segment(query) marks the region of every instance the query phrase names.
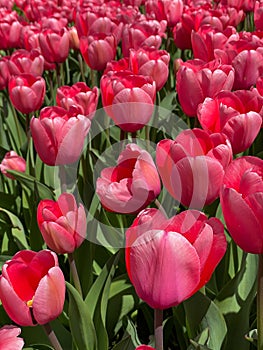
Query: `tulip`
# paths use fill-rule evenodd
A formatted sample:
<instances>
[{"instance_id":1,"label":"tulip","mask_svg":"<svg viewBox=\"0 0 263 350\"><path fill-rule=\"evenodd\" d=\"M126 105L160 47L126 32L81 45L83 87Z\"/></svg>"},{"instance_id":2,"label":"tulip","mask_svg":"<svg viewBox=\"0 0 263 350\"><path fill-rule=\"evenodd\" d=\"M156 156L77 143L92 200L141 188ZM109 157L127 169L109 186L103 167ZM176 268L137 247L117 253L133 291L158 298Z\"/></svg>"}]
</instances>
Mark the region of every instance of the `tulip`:
<instances>
[{"instance_id":1,"label":"tulip","mask_svg":"<svg viewBox=\"0 0 263 350\"><path fill-rule=\"evenodd\" d=\"M112 71L102 76L100 84L101 86L102 104L107 113L122 130L130 132L134 132L140 129L150 121L154 108L154 103L156 91L156 86L152 78L133 74L129 71L113 72Z\"/></svg>"},{"instance_id":2,"label":"tulip","mask_svg":"<svg viewBox=\"0 0 263 350\"><path fill-rule=\"evenodd\" d=\"M5 57L0 57L0 90L4 90L8 85L10 75L9 68L8 64L9 58L8 56L3 56Z\"/></svg>"},{"instance_id":3,"label":"tulip","mask_svg":"<svg viewBox=\"0 0 263 350\"><path fill-rule=\"evenodd\" d=\"M256 30L258 30L262 31L263 29L263 3L259 1L257 1L255 2L254 11L254 22Z\"/></svg>"},{"instance_id":4,"label":"tulip","mask_svg":"<svg viewBox=\"0 0 263 350\"><path fill-rule=\"evenodd\" d=\"M22 250L15 254L12 259L7 261L3 266L2 270L2 274L0 278L0 298L3 306L9 317L16 323L22 326L33 326L37 324L43 325L53 320L59 316L63 309L65 294L65 280L62 272L58 264L58 260L56 254L48 250L44 250L37 252L29 250Z\"/></svg>"},{"instance_id":5,"label":"tulip","mask_svg":"<svg viewBox=\"0 0 263 350\"><path fill-rule=\"evenodd\" d=\"M31 119L30 126L32 136L35 148L40 158L45 164L53 166L56 165L63 165L73 163L79 159L84 143L85 138L90 128L91 123L89 119L82 115L70 115L72 114L61 107L54 106L56 107L46 107L41 110L39 118L34 117Z\"/></svg>"},{"instance_id":6,"label":"tulip","mask_svg":"<svg viewBox=\"0 0 263 350\"><path fill-rule=\"evenodd\" d=\"M46 200L40 201L37 211L37 219L39 228L48 247L59 254L71 253L81 245L86 236L86 217L84 208L81 204L77 208L77 204L73 195L68 193L64 193L59 196L58 201Z\"/></svg>"},{"instance_id":7,"label":"tulip","mask_svg":"<svg viewBox=\"0 0 263 350\"><path fill-rule=\"evenodd\" d=\"M8 62L8 64L9 70L11 75L18 75L24 73L31 74L35 76L40 76L43 74L44 68L44 59L43 57L38 50L27 51L27 50L22 49L14 51L12 54Z\"/></svg>"},{"instance_id":8,"label":"tulip","mask_svg":"<svg viewBox=\"0 0 263 350\"><path fill-rule=\"evenodd\" d=\"M159 22L156 20L141 20L129 25L125 25L123 29L122 44L122 52L124 57L129 56L129 49L132 48L136 50L144 46L153 47L157 49L161 46L162 38L165 37L165 34L167 22L163 20Z\"/></svg>"},{"instance_id":9,"label":"tulip","mask_svg":"<svg viewBox=\"0 0 263 350\"><path fill-rule=\"evenodd\" d=\"M180 59L176 62L179 62L180 66L176 76L177 81L176 84L176 88L181 106L185 114L191 117L196 116L198 104L203 102L206 97L210 97L212 98L218 94L222 90L231 90L234 82L234 70L232 66L228 65L222 65L216 60L206 63L198 59L190 60L184 62ZM185 92L191 90L191 94Z\"/></svg>"},{"instance_id":10,"label":"tulip","mask_svg":"<svg viewBox=\"0 0 263 350\"><path fill-rule=\"evenodd\" d=\"M150 203L159 195L161 188L159 176L154 163L149 153L135 144L128 144L118 157L117 166L103 169L100 176L97 180L96 187L96 191L103 206L107 210L123 214L132 213L136 213L147 206Z\"/></svg>"},{"instance_id":11,"label":"tulip","mask_svg":"<svg viewBox=\"0 0 263 350\"><path fill-rule=\"evenodd\" d=\"M62 107L69 111L71 106L77 106L80 110L80 114L87 116L91 120L94 116L97 106L98 102L99 92L97 86L91 89L83 82L78 82L71 86L62 86L57 89L56 101L58 106Z\"/></svg>"},{"instance_id":12,"label":"tulip","mask_svg":"<svg viewBox=\"0 0 263 350\"><path fill-rule=\"evenodd\" d=\"M145 5L146 13L149 14L154 15L154 16L158 21L165 20L167 21L167 25L170 27L174 27L179 21L181 17L183 12L184 2L181 0L173 0L169 1L165 0L146 0Z\"/></svg>"},{"instance_id":13,"label":"tulip","mask_svg":"<svg viewBox=\"0 0 263 350\"><path fill-rule=\"evenodd\" d=\"M11 14L9 10L6 17L2 18L0 18L0 50L4 50L12 48L16 48L20 47L20 35L22 28L22 24L18 21L17 14L13 17L14 10Z\"/></svg>"},{"instance_id":14,"label":"tulip","mask_svg":"<svg viewBox=\"0 0 263 350\"><path fill-rule=\"evenodd\" d=\"M8 89L11 101L15 108L22 113L27 114L39 110L44 100L46 88L45 81L42 77L36 77L33 75L24 73L16 76L11 76L9 80Z\"/></svg>"},{"instance_id":15,"label":"tulip","mask_svg":"<svg viewBox=\"0 0 263 350\"><path fill-rule=\"evenodd\" d=\"M126 242L125 247L126 265L129 277L139 297L153 308L158 309L165 309L179 304L191 296L208 282L214 270L224 255L227 246L223 224L216 218L207 219L204 213L194 210L187 210L175 216L170 219L166 219L162 213L156 209L147 209L139 213L132 225L126 232Z\"/></svg>"},{"instance_id":16,"label":"tulip","mask_svg":"<svg viewBox=\"0 0 263 350\"><path fill-rule=\"evenodd\" d=\"M248 91L242 90L233 92L227 91L221 91L215 99L206 98L204 102L199 105L197 112L198 118L203 129L211 133L215 133L219 132L224 134L230 141L234 154L242 152L252 145L252 144L259 132L262 124L262 115L258 114L263 112L263 98L258 94L256 88L252 91Z\"/></svg>"},{"instance_id":17,"label":"tulip","mask_svg":"<svg viewBox=\"0 0 263 350\"><path fill-rule=\"evenodd\" d=\"M131 70L136 74L152 77L156 84L156 90L159 91L163 87L167 80L169 72L169 66L170 56L168 52L164 50L158 50L151 48L146 47L138 50L130 49L130 55L129 57Z\"/></svg>"},{"instance_id":18,"label":"tulip","mask_svg":"<svg viewBox=\"0 0 263 350\"><path fill-rule=\"evenodd\" d=\"M210 135L206 132L200 129L193 129L181 132L174 141L169 139L162 140L157 144L156 153L156 157L157 167L164 185L171 195L185 206L201 209L204 205L211 204L219 195L219 191L222 184L225 169L232 159L232 151L230 143L222 134L214 134Z\"/></svg>"},{"instance_id":19,"label":"tulip","mask_svg":"<svg viewBox=\"0 0 263 350\"><path fill-rule=\"evenodd\" d=\"M63 63L68 56L69 52L69 32L65 29L58 33L50 29L46 29L39 34L39 43L42 54L47 62L54 63Z\"/></svg>"},{"instance_id":20,"label":"tulip","mask_svg":"<svg viewBox=\"0 0 263 350\"><path fill-rule=\"evenodd\" d=\"M0 329L0 349L3 350L22 350L22 349L24 345L24 341L22 338L18 338L21 332L21 329L15 326L11 325L7 325L1 328Z\"/></svg>"},{"instance_id":21,"label":"tulip","mask_svg":"<svg viewBox=\"0 0 263 350\"><path fill-rule=\"evenodd\" d=\"M235 243L245 251L250 253L259 254L263 254L263 222L262 218L263 202L263 183L262 179L263 169L263 160L256 157L247 156L238 158L232 162L226 170L220 196L220 201L226 225Z\"/></svg>"},{"instance_id":22,"label":"tulip","mask_svg":"<svg viewBox=\"0 0 263 350\"><path fill-rule=\"evenodd\" d=\"M135 348L137 349L134 350L154 350L156 349L152 347L147 345L141 345Z\"/></svg>"},{"instance_id":23,"label":"tulip","mask_svg":"<svg viewBox=\"0 0 263 350\"><path fill-rule=\"evenodd\" d=\"M98 34L90 35L87 37L80 37L80 50L83 57L85 61L90 68L94 70L104 70L108 61L114 60L116 54L117 44L116 37L112 34L107 35L107 34L100 33Z\"/></svg>"},{"instance_id":24,"label":"tulip","mask_svg":"<svg viewBox=\"0 0 263 350\"><path fill-rule=\"evenodd\" d=\"M26 170L26 161L14 151L9 151L11 152L6 153L4 158L0 164L0 171L7 177L11 179L15 179L14 178L11 174L8 174L8 170L13 170L21 172L25 172Z\"/></svg>"}]
</instances>

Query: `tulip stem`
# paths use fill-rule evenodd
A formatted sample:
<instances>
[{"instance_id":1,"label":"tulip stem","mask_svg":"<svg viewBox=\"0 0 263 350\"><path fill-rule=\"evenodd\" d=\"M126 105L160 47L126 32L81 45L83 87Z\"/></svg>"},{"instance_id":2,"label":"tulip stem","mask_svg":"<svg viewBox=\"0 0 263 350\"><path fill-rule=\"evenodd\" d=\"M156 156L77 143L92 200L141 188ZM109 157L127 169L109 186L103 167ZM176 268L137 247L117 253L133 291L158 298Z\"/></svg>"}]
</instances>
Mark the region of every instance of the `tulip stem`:
<instances>
[{"instance_id":1,"label":"tulip stem","mask_svg":"<svg viewBox=\"0 0 263 350\"><path fill-rule=\"evenodd\" d=\"M263 255L261 254L259 255L258 266L258 279L257 300L257 334L258 332L257 348L259 350L263 350Z\"/></svg>"},{"instance_id":2,"label":"tulip stem","mask_svg":"<svg viewBox=\"0 0 263 350\"><path fill-rule=\"evenodd\" d=\"M155 346L156 350L163 350L163 325L162 327L163 319L163 310L158 309L154 309L154 319L155 337Z\"/></svg>"},{"instance_id":3,"label":"tulip stem","mask_svg":"<svg viewBox=\"0 0 263 350\"><path fill-rule=\"evenodd\" d=\"M49 323L45 324L44 323L43 327L49 339L51 344L54 348L56 350L63 350L63 349L60 344L56 336Z\"/></svg>"},{"instance_id":4,"label":"tulip stem","mask_svg":"<svg viewBox=\"0 0 263 350\"><path fill-rule=\"evenodd\" d=\"M167 216L166 211L165 210L157 198L156 198L154 202L157 208L163 213L166 218Z\"/></svg>"},{"instance_id":5,"label":"tulip stem","mask_svg":"<svg viewBox=\"0 0 263 350\"><path fill-rule=\"evenodd\" d=\"M79 293L82 298L83 296L82 290L81 286L78 273L77 270L75 261L72 253L68 253L68 258L70 266L70 268L73 280L75 287Z\"/></svg>"}]
</instances>

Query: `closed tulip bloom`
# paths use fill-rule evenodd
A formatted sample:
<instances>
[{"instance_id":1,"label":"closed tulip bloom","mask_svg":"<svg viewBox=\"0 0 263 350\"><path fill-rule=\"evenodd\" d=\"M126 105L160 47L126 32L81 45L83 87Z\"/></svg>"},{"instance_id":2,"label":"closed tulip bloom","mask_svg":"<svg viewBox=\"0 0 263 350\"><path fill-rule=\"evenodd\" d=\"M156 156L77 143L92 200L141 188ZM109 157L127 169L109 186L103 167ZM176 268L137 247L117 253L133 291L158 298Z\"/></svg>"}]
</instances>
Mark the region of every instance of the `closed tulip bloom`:
<instances>
[{"instance_id":1,"label":"closed tulip bloom","mask_svg":"<svg viewBox=\"0 0 263 350\"><path fill-rule=\"evenodd\" d=\"M83 57L85 61L90 68L94 70L104 70L108 62L115 59L116 54L117 44L116 37L112 34L97 33L99 34L90 35L87 37L80 37L80 50Z\"/></svg>"},{"instance_id":2,"label":"closed tulip bloom","mask_svg":"<svg viewBox=\"0 0 263 350\"><path fill-rule=\"evenodd\" d=\"M67 59L69 52L69 32L65 29L58 33L50 29L46 29L39 34L39 43L42 54L47 62L54 63L63 63Z\"/></svg>"},{"instance_id":3,"label":"closed tulip bloom","mask_svg":"<svg viewBox=\"0 0 263 350\"><path fill-rule=\"evenodd\" d=\"M4 158L0 164L0 171L7 177L11 179L15 179L14 178L11 174L8 174L7 170L13 170L21 172L25 172L26 168L26 161L14 151L11 151L6 153Z\"/></svg>"},{"instance_id":4,"label":"closed tulip bloom","mask_svg":"<svg viewBox=\"0 0 263 350\"><path fill-rule=\"evenodd\" d=\"M255 88L253 91L240 90L235 92L223 91L213 99L207 97L203 103L199 105L197 113L200 123L203 129L211 133L215 133L220 132L226 135L226 136L230 141L234 154L242 152L252 145L262 126L263 100Z\"/></svg>"},{"instance_id":5,"label":"closed tulip bloom","mask_svg":"<svg viewBox=\"0 0 263 350\"><path fill-rule=\"evenodd\" d=\"M145 47L138 50L130 49L130 54L129 58L131 70L136 74L152 77L156 84L156 90L159 91L165 84L167 80L169 72L169 66L170 56L168 52L164 50L158 50L153 48L149 48Z\"/></svg>"},{"instance_id":6,"label":"closed tulip bloom","mask_svg":"<svg viewBox=\"0 0 263 350\"><path fill-rule=\"evenodd\" d=\"M8 89L11 101L15 108L20 112L26 114L39 110L44 100L46 88L45 80L41 76L36 77L33 75L24 73L16 76L11 76L9 80Z\"/></svg>"},{"instance_id":7,"label":"closed tulip bloom","mask_svg":"<svg viewBox=\"0 0 263 350\"><path fill-rule=\"evenodd\" d=\"M9 60L9 56L3 56L5 57L0 57L0 90L4 90L8 85L10 75L8 62Z\"/></svg>"},{"instance_id":8,"label":"closed tulip bloom","mask_svg":"<svg viewBox=\"0 0 263 350\"><path fill-rule=\"evenodd\" d=\"M156 209L146 209L139 214L132 225L126 232L126 243L125 247L126 265L127 271L131 281L139 297L154 309L165 309L171 307L176 306L191 296L208 282L214 270L224 255L227 247L223 224L216 218L209 219L201 212L194 210L187 210L175 216L170 219L166 219L163 214Z\"/></svg>"},{"instance_id":9,"label":"closed tulip bloom","mask_svg":"<svg viewBox=\"0 0 263 350\"><path fill-rule=\"evenodd\" d=\"M139 130L145 126L149 121L152 115L154 108L154 103L156 92L156 86L151 77L145 77L141 75L136 75L129 71L112 72L112 71L102 76L100 84L101 84L102 103L106 112L121 129L125 131L132 132Z\"/></svg>"},{"instance_id":10,"label":"closed tulip bloom","mask_svg":"<svg viewBox=\"0 0 263 350\"><path fill-rule=\"evenodd\" d=\"M56 165L63 165L73 163L79 159L84 143L85 138L90 128L91 122L87 117L77 114L72 116L68 111L61 107L54 106L56 107L46 107L41 110L39 118L32 117L30 127L35 148L40 158L45 164L53 166Z\"/></svg>"},{"instance_id":11,"label":"closed tulip bloom","mask_svg":"<svg viewBox=\"0 0 263 350\"><path fill-rule=\"evenodd\" d=\"M237 245L247 252L257 254L263 254L263 226L262 213L263 207L262 203L263 193L263 183L262 179L263 169L263 161L259 158L250 156L246 156L235 159L229 166L226 171L224 178L220 196L220 200L225 221L230 234Z\"/></svg>"},{"instance_id":12,"label":"closed tulip bloom","mask_svg":"<svg viewBox=\"0 0 263 350\"><path fill-rule=\"evenodd\" d=\"M197 209L201 209L205 205L212 203L219 195L219 191L222 184L225 169L232 159L232 151L230 143L223 134L214 134L210 135L206 132L200 129L193 129L181 132L174 141L169 139L162 140L157 144L156 153L156 157L157 167L164 185L171 195L185 206Z\"/></svg>"},{"instance_id":13,"label":"closed tulip bloom","mask_svg":"<svg viewBox=\"0 0 263 350\"><path fill-rule=\"evenodd\" d=\"M97 87L95 87L92 89L87 86L85 82L78 82L71 86L62 86L57 89L57 93L56 98L57 105L69 110L71 106L77 106L80 110L80 114L87 116L91 120L95 113L98 103L99 91Z\"/></svg>"},{"instance_id":14,"label":"closed tulip bloom","mask_svg":"<svg viewBox=\"0 0 263 350\"><path fill-rule=\"evenodd\" d=\"M190 60L184 62L180 59L178 60L180 67L176 76L176 89L181 106L185 114L191 117L196 116L198 104L203 102L206 97L214 97L222 90L231 90L234 82L234 68L230 65L222 65L216 60L206 63L198 59ZM191 90L191 94L185 92Z\"/></svg>"},{"instance_id":15,"label":"closed tulip bloom","mask_svg":"<svg viewBox=\"0 0 263 350\"><path fill-rule=\"evenodd\" d=\"M13 52L8 62L9 70L11 75L18 75L24 73L31 74L35 76L40 76L43 74L44 68L44 59L40 52L37 50L33 50L29 51L22 49L20 49Z\"/></svg>"},{"instance_id":16,"label":"closed tulip bloom","mask_svg":"<svg viewBox=\"0 0 263 350\"><path fill-rule=\"evenodd\" d=\"M173 0L169 1L165 0L147 0L145 3L146 14L153 15L158 21L165 20L167 21L168 26L173 27L179 22L183 12L184 2L181 0Z\"/></svg>"},{"instance_id":17,"label":"closed tulip bloom","mask_svg":"<svg viewBox=\"0 0 263 350\"><path fill-rule=\"evenodd\" d=\"M135 144L128 144L124 150L121 153L117 161L117 166L103 169L96 183L96 191L104 208L110 211L124 214L131 213L136 213L147 206L150 203L159 195L161 188L159 176L154 163L149 153Z\"/></svg>"},{"instance_id":18,"label":"closed tulip bloom","mask_svg":"<svg viewBox=\"0 0 263 350\"><path fill-rule=\"evenodd\" d=\"M256 30L258 30L262 31L263 29L263 3L261 1L257 1L255 2L254 11L254 22Z\"/></svg>"},{"instance_id":19,"label":"closed tulip bloom","mask_svg":"<svg viewBox=\"0 0 263 350\"><path fill-rule=\"evenodd\" d=\"M7 325L1 328L0 329L0 349L3 350L22 350L22 349L24 345L24 341L23 339L18 337L21 333L21 329L18 327L11 325Z\"/></svg>"},{"instance_id":20,"label":"closed tulip bloom","mask_svg":"<svg viewBox=\"0 0 263 350\"><path fill-rule=\"evenodd\" d=\"M80 203L79 208L73 195L68 193L64 193L59 196L58 201L46 200L40 201L37 211L37 219L39 228L48 247L59 254L72 253L75 249L79 247L86 237L86 216L84 208Z\"/></svg>"},{"instance_id":21,"label":"closed tulip bloom","mask_svg":"<svg viewBox=\"0 0 263 350\"><path fill-rule=\"evenodd\" d=\"M0 278L0 298L3 306L9 317L16 323L22 326L33 326L38 324L43 325L57 318L62 313L65 297L65 280L62 272L58 264L58 260L56 254L48 250L44 250L37 252L29 250L22 250L15 254L12 259L7 261L3 266L2 270L2 274Z\"/></svg>"}]
</instances>

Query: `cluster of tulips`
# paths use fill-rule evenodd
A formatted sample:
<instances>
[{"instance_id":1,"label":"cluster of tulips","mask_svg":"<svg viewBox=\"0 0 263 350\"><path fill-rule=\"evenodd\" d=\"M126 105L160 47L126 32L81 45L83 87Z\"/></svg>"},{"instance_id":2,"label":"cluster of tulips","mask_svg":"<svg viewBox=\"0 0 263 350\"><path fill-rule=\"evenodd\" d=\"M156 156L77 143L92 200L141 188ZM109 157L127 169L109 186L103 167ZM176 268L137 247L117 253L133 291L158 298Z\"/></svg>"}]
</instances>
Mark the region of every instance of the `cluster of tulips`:
<instances>
[{"instance_id":1,"label":"cluster of tulips","mask_svg":"<svg viewBox=\"0 0 263 350\"><path fill-rule=\"evenodd\" d=\"M11 131L4 127L7 138L0 140L0 192L14 197L11 189L14 182L20 197L25 185L35 194L37 208L31 218L41 234L42 243L39 249L29 249L34 230L23 213L18 214L25 230L28 249L18 249L3 265L0 280L0 300L7 315L16 325L6 325L0 329L0 348L18 350L24 346L19 327L43 325L55 350L61 347L49 323L73 308L72 297L80 303L85 299L75 260L83 243L92 240L87 218L91 203L97 198L97 210L110 220L115 216L122 226L125 267L131 284L141 301L155 310L155 340L148 345L133 344L137 350L163 349L163 313L183 303L206 285L228 249L228 242L232 241L246 253L263 255L263 167L262 152L254 152L254 145L261 136L263 109L263 2L252 0L122 0L0 0L0 88L3 114L0 127L11 120L18 139L12 140ZM80 192L79 200L74 194L80 182L90 182L85 176L86 164L100 158L104 146L89 139L97 122L110 146L118 142L118 155L114 165L105 164L89 193ZM86 338L80 341L81 332L76 330L76 322L69 320L69 328L73 334L74 346L80 350L108 350L100 344L97 320L85 326L94 328L96 343ZM43 174L53 167L59 167L61 187L52 189L50 199L42 195L51 189ZM165 106L166 99L170 102L170 130L162 132L156 105ZM67 166L80 164L75 189L67 189ZM173 137L173 116L185 122L187 126ZM177 204L167 213L160 201L169 196ZM263 323L258 320L258 349L263 349ZM258 316L263 311L262 286L259 282L258 292ZM221 207L223 223L210 208ZM125 340L116 338L110 349L121 349L116 342ZM93 272L92 282L99 280L100 274ZM261 257L259 263L259 281L263 270ZM102 108L104 113L102 125L98 116ZM148 146L154 144L154 150L142 146L141 139Z\"/></svg>"}]
</instances>

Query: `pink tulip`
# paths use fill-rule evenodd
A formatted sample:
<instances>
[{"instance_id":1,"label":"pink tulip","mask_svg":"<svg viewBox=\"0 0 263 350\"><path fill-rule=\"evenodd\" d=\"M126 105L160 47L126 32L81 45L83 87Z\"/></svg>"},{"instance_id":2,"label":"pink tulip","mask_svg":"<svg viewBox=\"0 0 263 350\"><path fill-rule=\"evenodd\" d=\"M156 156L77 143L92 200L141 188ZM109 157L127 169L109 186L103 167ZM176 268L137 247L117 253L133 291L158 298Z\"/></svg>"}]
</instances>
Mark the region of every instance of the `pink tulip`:
<instances>
[{"instance_id":1,"label":"pink tulip","mask_svg":"<svg viewBox=\"0 0 263 350\"><path fill-rule=\"evenodd\" d=\"M18 75L22 73L32 74L32 75L36 76L40 76L43 74L44 68L44 59L43 57L38 50L26 51L28 50L21 49L13 52L8 62L9 70L11 75Z\"/></svg>"},{"instance_id":2,"label":"pink tulip","mask_svg":"<svg viewBox=\"0 0 263 350\"><path fill-rule=\"evenodd\" d=\"M259 132L262 124L263 102L263 98L258 93L256 89L252 91L240 90L235 92L223 91L217 95L215 99L206 98L204 102L199 105L197 113L200 123L203 129L211 133L215 133L220 132L226 135L232 145L233 153L236 154L244 151L251 146Z\"/></svg>"},{"instance_id":3,"label":"pink tulip","mask_svg":"<svg viewBox=\"0 0 263 350\"><path fill-rule=\"evenodd\" d=\"M101 86L102 103L106 112L113 120L115 124L119 126L123 131L134 132L144 127L149 121L152 115L154 108L154 103L156 92L156 86L151 77L145 77L141 75L136 75L129 71L125 71L115 72L111 71L104 75L103 75L100 82Z\"/></svg>"},{"instance_id":4,"label":"pink tulip","mask_svg":"<svg viewBox=\"0 0 263 350\"><path fill-rule=\"evenodd\" d=\"M263 183L262 179L263 169L263 162L260 158L249 156L236 158L229 166L226 171L224 178L220 196L220 200L224 217L228 230L236 244L246 252L256 254L263 254L263 221L262 217L263 203Z\"/></svg>"},{"instance_id":5,"label":"pink tulip","mask_svg":"<svg viewBox=\"0 0 263 350\"><path fill-rule=\"evenodd\" d=\"M130 68L135 74L152 77L156 84L156 90L159 91L165 84L167 80L169 72L169 66L170 56L168 52L164 50L159 50L152 48L145 47L137 50L131 49L130 50L129 60Z\"/></svg>"},{"instance_id":6,"label":"pink tulip","mask_svg":"<svg viewBox=\"0 0 263 350\"><path fill-rule=\"evenodd\" d=\"M206 132L200 129L193 129L181 132L174 141L169 139L162 140L157 144L156 153L156 157L157 167L164 185L171 195L185 206L200 209L205 205L213 202L219 195L219 191L222 184L225 169L232 159L232 151L230 143L222 134L214 134L210 135Z\"/></svg>"},{"instance_id":7,"label":"pink tulip","mask_svg":"<svg viewBox=\"0 0 263 350\"><path fill-rule=\"evenodd\" d=\"M153 308L160 309L165 309L179 304L191 296L208 282L215 268L222 258L226 250L227 245L224 233L224 226L218 219L214 218L209 219L201 212L194 210L187 210L175 216L170 219L166 219L163 214L156 209L146 209L139 214L132 225L126 232L126 265L129 277L139 297Z\"/></svg>"},{"instance_id":8,"label":"pink tulip","mask_svg":"<svg viewBox=\"0 0 263 350\"><path fill-rule=\"evenodd\" d=\"M40 201L37 211L37 219L39 228L48 247L59 254L71 253L81 245L86 236L86 217L84 207L80 203L79 208L73 195L68 193L62 193L58 199L59 201L45 200Z\"/></svg>"},{"instance_id":9,"label":"pink tulip","mask_svg":"<svg viewBox=\"0 0 263 350\"><path fill-rule=\"evenodd\" d=\"M256 30L258 30L262 31L263 29L263 3L261 1L257 1L255 2L254 11L254 22Z\"/></svg>"},{"instance_id":10,"label":"pink tulip","mask_svg":"<svg viewBox=\"0 0 263 350\"><path fill-rule=\"evenodd\" d=\"M22 338L18 338L21 332L21 329L15 326L11 325L7 325L1 328L0 329L0 349L3 350L22 350L22 349L24 345L24 341Z\"/></svg>"},{"instance_id":11,"label":"pink tulip","mask_svg":"<svg viewBox=\"0 0 263 350\"><path fill-rule=\"evenodd\" d=\"M40 108L43 103L45 95L46 87L45 81L41 76L36 77L33 75L24 73L19 75L10 77L8 86L8 90L10 97L10 99L15 108L22 113L27 114L34 112L40 109Z\"/></svg>"},{"instance_id":12,"label":"pink tulip","mask_svg":"<svg viewBox=\"0 0 263 350\"><path fill-rule=\"evenodd\" d=\"M134 350L154 350L156 349L152 347L147 345L141 345L135 348L137 349Z\"/></svg>"},{"instance_id":13,"label":"pink tulip","mask_svg":"<svg viewBox=\"0 0 263 350\"><path fill-rule=\"evenodd\" d=\"M222 65L216 60L206 63L198 59L190 60L184 62L180 59L177 61L180 66L176 76L177 81L176 84L176 88L181 106L185 114L192 117L196 116L198 104L204 101L207 96L212 98L218 94L222 90L231 90L234 82L234 70L232 66L228 65ZM191 93L186 93L187 91L191 91Z\"/></svg>"},{"instance_id":14,"label":"pink tulip","mask_svg":"<svg viewBox=\"0 0 263 350\"><path fill-rule=\"evenodd\" d=\"M112 34L106 34L100 33L98 34L90 35L87 37L80 37L80 50L83 57L85 61L90 68L94 70L104 70L106 66L107 62L108 62L114 59L116 55L117 44L116 37Z\"/></svg>"},{"instance_id":15,"label":"pink tulip","mask_svg":"<svg viewBox=\"0 0 263 350\"><path fill-rule=\"evenodd\" d=\"M47 62L54 63L60 63L64 62L67 58L69 53L69 32L65 29L58 33L50 29L46 29L39 34L39 43L42 54Z\"/></svg>"},{"instance_id":16,"label":"pink tulip","mask_svg":"<svg viewBox=\"0 0 263 350\"><path fill-rule=\"evenodd\" d=\"M58 260L56 254L48 250L44 250L37 252L29 250L22 250L15 254L13 258L9 260L3 265L2 272L0 279L0 297L3 306L9 317L16 323L22 326L32 326L38 324L45 324L53 320L59 316L63 309L65 294L65 280L62 272L58 265Z\"/></svg>"},{"instance_id":17,"label":"pink tulip","mask_svg":"<svg viewBox=\"0 0 263 350\"><path fill-rule=\"evenodd\" d=\"M46 107L41 110L39 118L34 117L31 119L30 126L32 136L35 148L40 158L45 164L53 166L56 165L63 165L76 162L79 158L83 148L85 138L90 128L91 123L89 119L82 115L72 114L61 107L54 106L56 107Z\"/></svg>"},{"instance_id":18,"label":"pink tulip","mask_svg":"<svg viewBox=\"0 0 263 350\"><path fill-rule=\"evenodd\" d=\"M10 75L8 62L10 57L8 56L3 56L5 57L0 57L0 90L4 90L8 85Z\"/></svg>"},{"instance_id":19,"label":"pink tulip","mask_svg":"<svg viewBox=\"0 0 263 350\"><path fill-rule=\"evenodd\" d=\"M14 178L11 174L8 174L7 170L13 170L21 172L25 172L26 170L26 161L14 151L9 151L11 152L6 153L4 158L0 164L0 171L7 177L11 179L15 179Z\"/></svg>"},{"instance_id":20,"label":"pink tulip","mask_svg":"<svg viewBox=\"0 0 263 350\"><path fill-rule=\"evenodd\" d=\"M0 14L0 50L4 50L12 48L19 48L20 46L20 34L23 26L22 25L18 19L18 15L15 11L11 11L5 10L7 11L2 11L2 14Z\"/></svg>"},{"instance_id":21,"label":"pink tulip","mask_svg":"<svg viewBox=\"0 0 263 350\"><path fill-rule=\"evenodd\" d=\"M71 86L62 86L57 89L56 101L58 106L62 107L67 110L70 110L71 106L77 106L80 110L80 114L87 116L91 120L94 116L97 106L98 102L99 92L97 86L91 89L83 82L78 82Z\"/></svg>"},{"instance_id":22,"label":"pink tulip","mask_svg":"<svg viewBox=\"0 0 263 350\"><path fill-rule=\"evenodd\" d=\"M153 47L157 49L161 46L162 38L165 37L165 34L167 22L163 20L159 22L156 20L141 20L129 25L125 25L123 30L122 43L122 52L124 57L129 56L129 49L132 48L136 50L144 46Z\"/></svg>"},{"instance_id":23,"label":"pink tulip","mask_svg":"<svg viewBox=\"0 0 263 350\"><path fill-rule=\"evenodd\" d=\"M96 191L104 208L110 211L126 214L129 213L136 213L147 206L150 203L160 194L161 186L159 176L154 163L149 153L139 147L135 144L128 144L124 150L121 153L117 161L117 166L103 169L100 176L97 180Z\"/></svg>"},{"instance_id":24,"label":"pink tulip","mask_svg":"<svg viewBox=\"0 0 263 350\"><path fill-rule=\"evenodd\" d=\"M184 2L181 0L173 0L169 1L165 0L146 0L145 5L146 13L150 15L154 15L154 18L158 20L158 21L165 20L167 21L167 25L171 27L174 27L179 21L181 17L183 12Z\"/></svg>"}]
</instances>

